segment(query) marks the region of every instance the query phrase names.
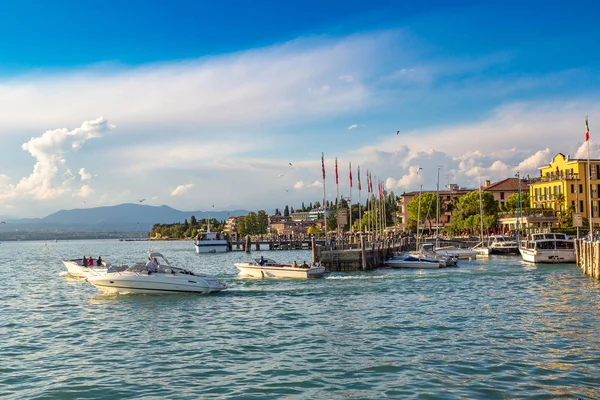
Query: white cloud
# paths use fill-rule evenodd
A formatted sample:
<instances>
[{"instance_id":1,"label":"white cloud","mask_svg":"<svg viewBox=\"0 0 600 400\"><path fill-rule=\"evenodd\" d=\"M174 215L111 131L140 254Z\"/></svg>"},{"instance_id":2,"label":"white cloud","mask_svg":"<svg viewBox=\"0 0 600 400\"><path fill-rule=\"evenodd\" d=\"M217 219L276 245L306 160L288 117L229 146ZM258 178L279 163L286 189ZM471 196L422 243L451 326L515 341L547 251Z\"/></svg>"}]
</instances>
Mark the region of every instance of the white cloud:
<instances>
[{"instance_id":1,"label":"white cloud","mask_svg":"<svg viewBox=\"0 0 600 400\"><path fill-rule=\"evenodd\" d=\"M349 83L354 81L354 77L351 75L341 75L343 76L339 76L338 79L343 82Z\"/></svg>"},{"instance_id":2,"label":"white cloud","mask_svg":"<svg viewBox=\"0 0 600 400\"><path fill-rule=\"evenodd\" d=\"M305 186L303 181L299 181L294 184L293 188L297 190L304 188L304 186Z\"/></svg>"},{"instance_id":3,"label":"white cloud","mask_svg":"<svg viewBox=\"0 0 600 400\"><path fill-rule=\"evenodd\" d=\"M183 185L180 185L175 188L171 193L171 196L179 196L184 194L185 193L195 185L193 184L187 184Z\"/></svg>"},{"instance_id":4,"label":"white cloud","mask_svg":"<svg viewBox=\"0 0 600 400\"><path fill-rule=\"evenodd\" d=\"M346 128L350 130L358 128L358 124L353 124L347 127L349 128Z\"/></svg>"},{"instance_id":5,"label":"white cloud","mask_svg":"<svg viewBox=\"0 0 600 400\"><path fill-rule=\"evenodd\" d=\"M79 171L79 175L80 175L82 181L89 180L92 178L92 175L85 170L85 168L81 168Z\"/></svg>"},{"instance_id":6,"label":"white cloud","mask_svg":"<svg viewBox=\"0 0 600 400\"><path fill-rule=\"evenodd\" d=\"M310 183L310 187L314 187L321 188L323 187L323 183L321 181L317 180L315 180L311 185Z\"/></svg>"},{"instance_id":7,"label":"white cloud","mask_svg":"<svg viewBox=\"0 0 600 400\"><path fill-rule=\"evenodd\" d=\"M75 152L87 141L101 136L101 134L113 128L105 119L99 118L91 121L85 121L80 127L70 131L65 128L46 131L41 136L32 138L22 145L22 149L28 151L36 160L33 170L29 176L23 178L15 185L6 182L0 193L0 199L16 198L55 199L76 189L71 185L73 176L70 169L66 168L66 160L65 155L70 152ZM58 178L63 177L63 182Z\"/></svg>"},{"instance_id":8,"label":"white cloud","mask_svg":"<svg viewBox=\"0 0 600 400\"><path fill-rule=\"evenodd\" d=\"M76 195L77 196L83 198L87 198L91 196L94 192L94 190L88 185L82 185Z\"/></svg>"}]
</instances>

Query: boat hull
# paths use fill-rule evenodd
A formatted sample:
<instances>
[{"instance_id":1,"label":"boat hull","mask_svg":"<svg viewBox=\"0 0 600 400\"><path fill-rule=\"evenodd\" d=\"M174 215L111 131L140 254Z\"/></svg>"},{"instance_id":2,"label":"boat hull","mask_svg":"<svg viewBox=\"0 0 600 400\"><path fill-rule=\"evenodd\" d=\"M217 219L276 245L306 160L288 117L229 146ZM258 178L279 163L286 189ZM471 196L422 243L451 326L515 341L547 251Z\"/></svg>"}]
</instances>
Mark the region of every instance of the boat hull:
<instances>
[{"instance_id":1,"label":"boat hull","mask_svg":"<svg viewBox=\"0 0 600 400\"><path fill-rule=\"evenodd\" d=\"M517 246L513 247L491 247L490 250L490 254L501 255L517 255L519 254L519 250Z\"/></svg>"},{"instance_id":2,"label":"boat hull","mask_svg":"<svg viewBox=\"0 0 600 400\"><path fill-rule=\"evenodd\" d=\"M574 250L542 250L544 251L522 248L520 248L520 251L523 261L534 263L576 263L576 256Z\"/></svg>"},{"instance_id":3,"label":"boat hull","mask_svg":"<svg viewBox=\"0 0 600 400\"><path fill-rule=\"evenodd\" d=\"M226 240L209 240L205 241L201 240L195 243L195 249L196 253L200 254L207 253L224 253L228 251L228 244Z\"/></svg>"},{"instance_id":4,"label":"boat hull","mask_svg":"<svg viewBox=\"0 0 600 400\"><path fill-rule=\"evenodd\" d=\"M392 268L397 269L403 268L418 269L437 269L441 268L441 263L422 261L415 261L393 260L387 260L384 264Z\"/></svg>"},{"instance_id":5,"label":"boat hull","mask_svg":"<svg viewBox=\"0 0 600 400\"><path fill-rule=\"evenodd\" d=\"M187 276L163 274L153 274L149 275L141 274L109 273L102 276L96 276L88 278L88 281L100 290L106 293L119 294L131 294L129 293L144 294L194 293L205 294L222 291L228 286L213 279L215 278L208 279L201 276Z\"/></svg>"},{"instance_id":6,"label":"boat hull","mask_svg":"<svg viewBox=\"0 0 600 400\"><path fill-rule=\"evenodd\" d=\"M259 266L247 263L235 263L236 268L240 271L240 275L256 278L276 278L311 279L322 278L326 273L325 267L318 267L306 268L286 266Z\"/></svg>"}]
</instances>

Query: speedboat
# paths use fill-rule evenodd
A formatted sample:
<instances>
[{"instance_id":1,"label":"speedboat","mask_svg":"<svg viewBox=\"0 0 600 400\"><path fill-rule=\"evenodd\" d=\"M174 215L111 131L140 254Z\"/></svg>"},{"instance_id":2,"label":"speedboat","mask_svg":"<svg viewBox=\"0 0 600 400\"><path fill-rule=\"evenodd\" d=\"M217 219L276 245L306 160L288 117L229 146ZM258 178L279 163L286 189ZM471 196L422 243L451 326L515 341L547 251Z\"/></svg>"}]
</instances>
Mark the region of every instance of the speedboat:
<instances>
[{"instance_id":1,"label":"speedboat","mask_svg":"<svg viewBox=\"0 0 600 400\"><path fill-rule=\"evenodd\" d=\"M519 250L524 261L535 263L576 263L575 245L574 240L569 238L565 233L533 233L531 237L523 241Z\"/></svg>"},{"instance_id":2,"label":"speedboat","mask_svg":"<svg viewBox=\"0 0 600 400\"><path fill-rule=\"evenodd\" d=\"M196 253L222 253L228 251L228 244L227 240L223 236L223 235L216 232L211 232L209 228L209 230L205 232L201 232L196 236L195 245L195 249Z\"/></svg>"},{"instance_id":3,"label":"speedboat","mask_svg":"<svg viewBox=\"0 0 600 400\"><path fill-rule=\"evenodd\" d=\"M64 260L62 261L64 265L67 269L69 275L73 277L81 278L85 278L93 276L103 275L107 273L110 268L113 271L123 271L128 267L121 265L117 266L113 266L105 261L102 261L100 265L97 265L95 261L93 265L82 265L82 259L73 259L71 260Z\"/></svg>"},{"instance_id":4,"label":"speedboat","mask_svg":"<svg viewBox=\"0 0 600 400\"><path fill-rule=\"evenodd\" d=\"M299 265L295 263L289 264L285 264L279 263L271 259L266 258L263 263L259 258L246 263L235 263L234 266L240 271L240 275L258 278L299 278L303 279L314 278L319 278L323 277L326 271L324 266L309 265L305 263Z\"/></svg>"},{"instance_id":5,"label":"speedboat","mask_svg":"<svg viewBox=\"0 0 600 400\"><path fill-rule=\"evenodd\" d=\"M109 268L108 272L104 275L92 276L86 278L89 282L105 293L117 293L121 294L136 293L205 293L218 292L227 288L226 284L218 281L214 276L201 273L197 273L181 268L172 266L165 256L157 252L150 252L149 257L157 259L158 265L153 273L144 263L137 263L123 271L113 271Z\"/></svg>"},{"instance_id":6,"label":"speedboat","mask_svg":"<svg viewBox=\"0 0 600 400\"><path fill-rule=\"evenodd\" d=\"M417 251L412 252L408 253L419 258L427 257L444 261L441 266L448 267L456 267L458 263L458 257L454 255L443 254L435 252L433 243L422 243Z\"/></svg>"},{"instance_id":7,"label":"speedboat","mask_svg":"<svg viewBox=\"0 0 600 400\"><path fill-rule=\"evenodd\" d=\"M440 268L446 266L445 260L426 256L422 255L414 255L406 253L402 253L404 254L396 255L384 262L384 264L392 268L405 268L428 269L435 269Z\"/></svg>"}]
</instances>

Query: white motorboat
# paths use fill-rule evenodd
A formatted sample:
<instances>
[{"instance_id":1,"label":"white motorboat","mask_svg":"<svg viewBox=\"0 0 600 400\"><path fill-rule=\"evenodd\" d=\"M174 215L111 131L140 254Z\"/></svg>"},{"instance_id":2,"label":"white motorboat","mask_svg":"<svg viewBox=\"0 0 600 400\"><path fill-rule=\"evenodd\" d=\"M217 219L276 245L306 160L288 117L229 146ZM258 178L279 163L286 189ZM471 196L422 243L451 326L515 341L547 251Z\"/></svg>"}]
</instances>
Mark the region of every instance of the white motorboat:
<instances>
[{"instance_id":1,"label":"white motorboat","mask_svg":"<svg viewBox=\"0 0 600 400\"><path fill-rule=\"evenodd\" d=\"M69 275L73 277L82 278L86 278L92 276L96 276L106 274L109 268L114 271L120 270L124 270L128 267L123 265L117 266L113 266L105 261L102 261L100 265L97 265L96 260L91 266L86 263L86 265L82 265L82 259L74 259L70 260L64 260L62 261L64 265L67 269Z\"/></svg>"},{"instance_id":2,"label":"white motorboat","mask_svg":"<svg viewBox=\"0 0 600 400\"><path fill-rule=\"evenodd\" d=\"M531 235L531 237L523 241L519 250L524 261L535 263L576 263L575 245L574 240L569 238L565 233L537 233Z\"/></svg>"},{"instance_id":3,"label":"white motorboat","mask_svg":"<svg viewBox=\"0 0 600 400\"><path fill-rule=\"evenodd\" d=\"M438 247L433 250L437 254L450 257L455 257L459 259L470 259L475 258L478 254L478 252L470 249L465 249L454 246L446 246L442 247Z\"/></svg>"},{"instance_id":4,"label":"white motorboat","mask_svg":"<svg viewBox=\"0 0 600 400\"><path fill-rule=\"evenodd\" d=\"M240 275L258 278L297 278L304 279L324 277L326 270L324 266L311 266L305 263L301 264L291 263L293 264L283 264L267 258L262 263L260 259L255 259L250 262L244 263L235 263L234 266L240 271Z\"/></svg>"},{"instance_id":5,"label":"white motorboat","mask_svg":"<svg viewBox=\"0 0 600 400\"><path fill-rule=\"evenodd\" d=\"M433 243L422 243L417 251L410 252L411 255L421 258L426 257L435 259L443 261L442 266L447 267L456 267L458 262L457 256L440 254L435 252Z\"/></svg>"},{"instance_id":6,"label":"white motorboat","mask_svg":"<svg viewBox=\"0 0 600 400\"><path fill-rule=\"evenodd\" d=\"M491 253L491 249L482 242L480 242L474 246L469 249L477 253L477 256L489 256Z\"/></svg>"},{"instance_id":7,"label":"white motorboat","mask_svg":"<svg viewBox=\"0 0 600 400\"><path fill-rule=\"evenodd\" d=\"M414 255L406 253L394 256L383 263L392 268L404 268L427 269L437 269L446 266L445 260L431 257Z\"/></svg>"},{"instance_id":8,"label":"white motorboat","mask_svg":"<svg viewBox=\"0 0 600 400\"><path fill-rule=\"evenodd\" d=\"M228 243L222 234L215 232L211 232L209 228L209 230L205 232L201 232L196 236L195 245L195 249L196 253L223 253L228 251Z\"/></svg>"},{"instance_id":9,"label":"white motorboat","mask_svg":"<svg viewBox=\"0 0 600 400\"><path fill-rule=\"evenodd\" d=\"M491 254L500 254L504 255L511 254L519 254L519 247L518 242L510 237L502 235L492 235L489 239L489 248Z\"/></svg>"},{"instance_id":10,"label":"white motorboat","mask_svg":"<svg viewBox=\"0 0 600 400\"><path fill-rule=\"evenodd\" d=\"M227 288L226 284L218 281L214 276L206 274L193 272L185 269L172 266L163 254L153 251L149 256L157 259L159 265L154 272L149 271L145 263L137 263L123 271L113 271L109 268L107 274L87 277L88 281L99 289L106 293L117 293L121 294L136 293L205 293L218 292Z\"/></svg>"}]
</instances>

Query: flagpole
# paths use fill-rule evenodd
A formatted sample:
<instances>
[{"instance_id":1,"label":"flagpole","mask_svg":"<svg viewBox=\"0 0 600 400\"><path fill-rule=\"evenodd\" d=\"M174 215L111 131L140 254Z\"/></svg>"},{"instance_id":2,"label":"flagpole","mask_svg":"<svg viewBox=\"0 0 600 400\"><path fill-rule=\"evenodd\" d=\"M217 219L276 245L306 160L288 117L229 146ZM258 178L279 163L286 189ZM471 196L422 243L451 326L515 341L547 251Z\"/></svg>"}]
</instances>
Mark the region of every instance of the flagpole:
<instances>
[{"instance_id":1,"label":"flagpole","mask_svg":"<svg viewBox=\"0 0 600 400\"><path fill-rule=\"evenodd\" d=\"M350 232L353 233L352 216L352 178L351 165L351 161L349 164L349 170L350 186L349 205L349 216Z\"/></svg>"},{"instance_id":2,"label":"flagpole","mask_svg":"<svg viewBox=\"0 0 600 400\"><path fill-rule=\"evenodd\" d=\"M338 214L340 200L339 199L339 186L338 173L337 156L335 159L335 168L336 188L336 220L337 218L337 212ZM339 221L338 219L337 228L338 226L337 232L339 237L340 231L340 226Z\"/></svg>"},{"instance_id":3,"label":"flagpole","mask_svg":"<svg viewBox=\"0 0 600 400\"><path fill-rule=\"evenodd\" d=\"M592 208L591 187L591 178L590 157L589 134L588 116L585 120L586 126L586 131L587 153L587 168L588 174L587 172L588 179L587 186L589 205L589 236L591 242L593 239L593 227L592 218L593 212Z\"/></svg>"},{"instance_id":4,"label":"flagpole","mask_svg":"<svg viewBox=\"0 0 600 400\"><path fill-rule=\"evenodd\" d=\"M325 175L324 158L324 153L322 151L322 169L323 189L323 197L324 217L324 224L325 238L327 238L327 216L326 195Z\"/></svg>"},{"instance_id":5,"label":"flagpole","mask_svg":"<svg viewBox=\"0 0 600 400\"><path fill-rule=\"evenodd\" d=\"M358 209L359 211L359 231L362 235L362 211L361 192L360 173L360 167L359 165L357 170L358 172L357 180L358 184L359 198L359 205Z\"/></svg>"}]
</instances>

